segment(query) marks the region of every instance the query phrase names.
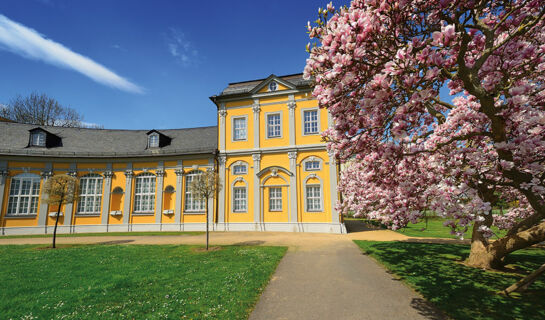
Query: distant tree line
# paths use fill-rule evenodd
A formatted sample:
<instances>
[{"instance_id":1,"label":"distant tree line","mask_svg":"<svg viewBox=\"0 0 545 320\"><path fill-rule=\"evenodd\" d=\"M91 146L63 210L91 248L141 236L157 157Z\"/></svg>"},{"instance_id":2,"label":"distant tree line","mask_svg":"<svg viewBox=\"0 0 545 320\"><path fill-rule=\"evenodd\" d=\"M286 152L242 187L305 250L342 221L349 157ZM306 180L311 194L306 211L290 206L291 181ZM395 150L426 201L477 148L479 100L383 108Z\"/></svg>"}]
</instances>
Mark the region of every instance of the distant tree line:
<instances>
[{"instance_id":1,"label":"distant tree line","mask_svg":"<svg viewBox=\"0 0 545 320\"><path fill-rule=\"evenodd\" d=\"M96 125L89 125L83 122L83 116L73 108L61 105L56 99L50 97L43 93L40 94L35 92L27 96L23 96L19 95L13 99L6 105L0 105L0 116L9 120L20 123L48 126L71 127L96 128L103 128L102 126Z\"/></svg>"}]
</instances>

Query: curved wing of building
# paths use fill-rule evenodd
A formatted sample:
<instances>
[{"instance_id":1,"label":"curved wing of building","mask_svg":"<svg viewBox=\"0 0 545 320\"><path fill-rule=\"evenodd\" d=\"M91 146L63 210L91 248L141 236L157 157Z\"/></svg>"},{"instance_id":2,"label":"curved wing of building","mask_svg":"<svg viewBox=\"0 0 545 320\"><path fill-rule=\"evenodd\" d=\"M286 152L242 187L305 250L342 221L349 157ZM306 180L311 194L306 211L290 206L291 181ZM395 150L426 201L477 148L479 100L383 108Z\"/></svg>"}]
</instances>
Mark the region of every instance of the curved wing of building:
<instances>
[{"instance_id":1,"label":"curved wing of building","mask_svg":"<svg viewBox=\"0 0 545 320\"><path fill-rule=\"evenodd\" d=\"M168 231L205 230L205 203L190 192L188 187L195 176L206 170L217 170L223 187L209 203L209 221L215 230L305 231L312 232L346 232L334 208L337 197L337 163L327 152L320 133L332 124L326 110L320 109L310 93L310 83L299 74L278 77L274 75L262 79L229 84L223 92L210 98L218 108L218 126L196 128L157 130L115 130L51 127L0 121L0 226L2 234L50 233L59 209L45 203L44 182L55 174L68 174L78 178L80 196L75 203L61 206L59 232Z\"/></svg>"}]
</instances>

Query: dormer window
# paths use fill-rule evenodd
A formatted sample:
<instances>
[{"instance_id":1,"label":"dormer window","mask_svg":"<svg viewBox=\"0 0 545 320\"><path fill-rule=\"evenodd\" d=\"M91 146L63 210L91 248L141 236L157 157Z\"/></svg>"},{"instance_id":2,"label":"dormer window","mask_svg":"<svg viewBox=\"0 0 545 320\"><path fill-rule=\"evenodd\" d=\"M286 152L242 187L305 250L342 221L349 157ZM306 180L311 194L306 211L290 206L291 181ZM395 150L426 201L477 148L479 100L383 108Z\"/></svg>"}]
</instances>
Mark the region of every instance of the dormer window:
<instances>
[{"instance_id":1,"label":"dormer window","mask_svg":"<svg viewBox=\"0 0 545 320\"><path fill-rule=\"evenodd\" d=\"M148 132L147 133L147 147L148 149L155 148L162 148L169 145L171 141L171 138L160 132L156 130L152 130Z\"/></svg>"},{"instance_id":2,"label":"dormer window","mask_svg":"<svg viewBox=\"0 0 545 320\"><path fill-rule=\"evenodd\" d=\"M155 148L159 147L159 135L157 134L151 134L149 137L149 147L151 148Z\"/></svg>"},{"instance_id":3,"label":"dormer window","mask_svg":"<svg viewBox=\"0 0 545 320\"><path fill-rule=\"evenodd\" d=\"M46 136L45 132L36 131L31 133L31 141L30 145L32 146L45 147L46 145Z\"/></svg>"},{"instance_id":4,"label":"dormer window","mask_svg":"<svg viewBox=\"0 0 545 320\"><path fill-rule=\"evenodd\" d=\"M278 88L278 86L276 82L275 81L271 81L273 82L270 82L268 87L269 91L273 92L277 90Z\"/></svg>"},{"instance_id":5,"label":"dormer window","mask_svg":"<svg viewBox=\"0 0 545 320\"><path fill-rule=\"evenodd\" d=\"M28 147L43 147L47 148L62 147L62 138L54 134L39 127L33 129L29 130L29 140Z\"/></svg>"}]
</instances>

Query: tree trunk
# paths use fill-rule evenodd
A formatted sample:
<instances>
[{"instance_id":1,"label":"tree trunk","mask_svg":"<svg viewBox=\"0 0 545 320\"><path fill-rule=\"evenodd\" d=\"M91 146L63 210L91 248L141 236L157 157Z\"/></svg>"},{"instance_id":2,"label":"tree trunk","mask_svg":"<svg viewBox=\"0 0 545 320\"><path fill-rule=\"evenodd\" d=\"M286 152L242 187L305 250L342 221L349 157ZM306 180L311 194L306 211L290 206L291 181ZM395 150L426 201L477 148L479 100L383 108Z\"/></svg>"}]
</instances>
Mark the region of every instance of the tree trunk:
<instances>
[{"instance_id":1,"label":"tree trunk","mask_svg":"<svg viewBox=\"0 0 545 320\"><path fill-rule=\"evenodd\" d=\"M209 248L209 221L208 198L205 198L206 200L205 206L206 210L206 249L208 252Z\"/></svg>"},{"instance_id":2,"label":"tree trunk","mask_svg":"<svg viewBox=\"0 0 545 320\"><path fill-rule=\"evenodd\" d=\"M509 234L499 239L489 243L487 239L483 237L481 233L477 231L479 223L475 223L472 238L470 255L464 263L469 266L486 269L493 269L502 268L504 257L510 253L522 249L527 248L535 244L545 241L545 220L539 224L515 234Z\"/></svg>"},{"instance_id":3,"label":"tree trunk","mask_svg":"<svg viewBox=\"0 0 545 320\"><path fill-rule=\"evenodd\" d=\"M58 209L57 211L55 224L53 236L53 241L52 248L56 248L56 235L59 218L62 204L62 198L60 202L59 201Z\"/></svg>"}]
</instances>

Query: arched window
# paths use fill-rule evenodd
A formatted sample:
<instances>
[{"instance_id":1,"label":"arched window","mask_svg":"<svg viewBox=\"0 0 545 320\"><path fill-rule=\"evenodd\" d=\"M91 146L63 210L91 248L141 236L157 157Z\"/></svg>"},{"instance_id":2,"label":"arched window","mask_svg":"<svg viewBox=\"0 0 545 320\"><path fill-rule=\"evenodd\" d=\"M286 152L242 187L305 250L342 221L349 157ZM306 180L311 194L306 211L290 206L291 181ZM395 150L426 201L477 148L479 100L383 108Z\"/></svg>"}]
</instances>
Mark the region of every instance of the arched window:
<instances>
[{"instance_id":1,"label":"arched window","mask_svg":"<svg viewBox=\"0 0 545 320\"><path fill-rule=\"evenodd\" d=\"M97 174L88 174L80 178L80 184L78 205L77 210L78 214L99 214L101 210L102 191L103 177Z\"/></svg>"},{"instance_id":2,"label":"arched window","mask_svg":"<svg viewBox=\"0 0 545 320\"><path fill-rule=\"evenodd\" d=\"M191 183L196 176L201 174L202 172L198 170L190 171L186 176L185 183L185 207L184 211L191 212L200 212L204 211L205 205L204 200L199 199L190 191L190 187Z\"/></svg>"},{"instance_id":3,"label":"arched window","mask_svg":"<svg viewBox=\"0 0 545 320\"><path fill-rule=\"evenodd\" d=\"M315 174L311 174L304 179L304 198L305 208L306 212L323 212L323 183L320 177Z\"/></svg>"},{"instance_id":4,"label":"arched window","mask_svg":"<svg viewBox=\"0 0 545 320\"><path fill-rule=\"evenodd\" d=\"M7 215L15 216L16 215L33 215L37 214L40 188L40 177L37 175L28 173L24 173L13 177L11 181L8 204Z\"/></svg>"},{"instance_id":5,"label":"arched window","mask_svg":"<svg viewBox=\"0 0 545 320\"><path fill-rule=\"evenodd\" d=\"M233 201L232 204L233 208L232 210L236 213L247 212L247 183L242 177L238 177L232 184L232 197Z\"/></svg>"},{"instance_id":6,"label":"arched window","mask_svg":"<svg viewBox=\"0 0 545 320\"><path fill-rule=\"evenodd\" d=\"M244 175L248 173L248 165L246 162L242 161L235 161L231 166L233 175Z\"/></svg>"},{"instance_id":7,"label":"arched window","mask_svg":"<svg viewBox=\"0 0 545 320\"><path fill-rule=\"evenodd\" d=\"M136 177L135 184L134 207L134 213L153 213L155 206L155 190L156 176L151 173L142 173Z\"/></svg>"},{"instance_id":8,"label":"arched window","mask_svg":"<svg viewBox=\"0 0 545 320\"><path fill-rule=\"evenodd\" d=\"M312 156L305 158L302 162L304 170L305 171L320 171L322 168L322 159L318 157Z\"/></svg>"}]
</instances>

